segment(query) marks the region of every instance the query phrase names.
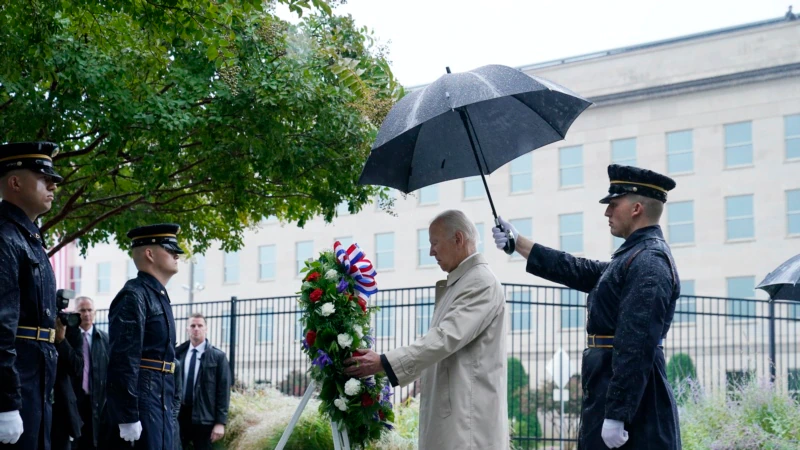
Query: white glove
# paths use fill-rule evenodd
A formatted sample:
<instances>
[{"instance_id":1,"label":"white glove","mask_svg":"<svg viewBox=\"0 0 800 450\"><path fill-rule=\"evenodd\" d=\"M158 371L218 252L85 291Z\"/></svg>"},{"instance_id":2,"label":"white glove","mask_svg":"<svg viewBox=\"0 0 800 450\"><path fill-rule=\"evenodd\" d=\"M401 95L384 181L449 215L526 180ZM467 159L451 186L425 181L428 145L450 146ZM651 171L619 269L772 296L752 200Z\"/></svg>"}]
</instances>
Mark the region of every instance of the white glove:
<instances>
[{"instance_id":1,"label":"white glove","mask_svg":"<svg viewBox=\"0 0 800 450\"><path fill-rule=\"evenodd\" d=\"M497 216L498 221L505 231L501 231L499 227L496 226L492 228L492 232L495 243L497 248L501 250L505 247L509 239L509 234L516 238L518 235L516 228L508 222L504 220L501 216Z\"/></svg>"},{"instance_id":2,"label":"white glove","mask_svg":"<svg viewBox=\"0 0 800 450\"><path fill-rule=\"evenodd\" d=\"M15 444L23 433L23 423L18 410L17 410L0 413L0 443L7 444Z\"/></svg>"},{"instance_id":3,"label":"white glove","mask_svg":"<svg viewBox=\"0 0 800 450\"><path fill-rule=\"evenodd\" d=\"M142 430L142 426L140 421L135 422L137 423L119 424L120 432L120 438L124 440L129 442L133 442L139 439L141 435Z\"/></svg>"},{"instance_id":4,"label":"white glove","mask_svg":"<svg viewBox=\"0 0 800 450\"><path fill-rule=\"evenodd\" d=\"M624 428L624 423L621 421L605 419L603 423L601 435L602 439L608 448L612 449L620 447L628 441L628 433Z\"/></svg>"}]
</instances>

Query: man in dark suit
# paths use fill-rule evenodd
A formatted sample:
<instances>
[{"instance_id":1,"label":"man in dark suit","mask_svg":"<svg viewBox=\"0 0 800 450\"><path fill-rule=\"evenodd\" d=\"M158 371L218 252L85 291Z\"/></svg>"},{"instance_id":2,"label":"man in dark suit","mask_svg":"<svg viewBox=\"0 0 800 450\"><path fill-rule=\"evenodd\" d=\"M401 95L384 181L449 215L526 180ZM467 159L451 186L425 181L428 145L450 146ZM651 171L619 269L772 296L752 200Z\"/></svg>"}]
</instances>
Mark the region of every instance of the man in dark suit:
<instances>
[{"instance_id":1,"label":"man in dark suit","mask_svg":"<svg viewBox=\"0 0 800 450\"><path fill-rule=\"evenodd\" d=\"M108 361L109 338L107 333L93 326L95 312L93 301L88 297L78 297L75 301L75 309L81 316L80 328L67 328L65 345L59 347L60 357L63 349L68 352L69 366L75 369L76 373L72 375L72 387L77 400L78 408L83 425L81 429L80 438L73 444L73 448L83 450L93 450L97 448L101 419L106 397L105 390Z\"/></svg>"},{"instance_id":2,"label":"man in dark suit","mask_svg":"<svg viewBox=\"0 0 800 450\"><path fill-rule=\"evenodd\" d=\"M179 417L181 436L184 449L188 449L192 443L195 450L211 449L211 444L224 436L230 399L230 383L229 364L224 352L211 345L206 338L207 329L204 315L195 312L188 319L187 331L190 338L176 349L176 359L183 364L184 394Z\"/></svg>"}]
</instances>

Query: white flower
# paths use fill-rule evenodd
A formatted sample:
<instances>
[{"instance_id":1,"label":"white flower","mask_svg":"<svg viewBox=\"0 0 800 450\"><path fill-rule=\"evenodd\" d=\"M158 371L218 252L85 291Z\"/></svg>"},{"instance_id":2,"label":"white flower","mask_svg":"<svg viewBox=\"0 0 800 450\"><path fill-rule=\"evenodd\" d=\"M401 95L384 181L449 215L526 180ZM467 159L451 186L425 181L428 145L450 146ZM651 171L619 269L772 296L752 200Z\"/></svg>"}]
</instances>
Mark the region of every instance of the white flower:
<instances>
[{"instance_id":1,"label":"white flower","mask_svg":"<svg viewBox=\"0 0 800 450\"><path fill-rule=\"evenodd\" d=\"M321 307L319 311L320 314L325 317L329 316L335 312L335 307L333 303L324 303Z\"/></svg>"},{"instance_id":2,"label":"white flower","mask_svg":"<svg viewBox=\"0 0 800 450\"><path fill-rule=\"evenodd\" d=\"M327 279L330 281L334 281L338 279L339 275L338 271L334 269L331 269L326 272L325 277Z\"/></svg>"},{"instance_id":3,"label":"white flower","mask_svg":"<svg viewBox=\"0 0 800 450\"><path fill-rule=\"evenodd\" d=\"M304 281L301 286L301 290L304 290L310 288L312 286L309 282L305 281Z\"/></svg>"},{"instance_id":4,"label":"white flower","mask_svg":"<svg viewBox=\"0 0 800 450\"><path fill-rule=\"evenodd\" d=\"M360 339L363 335L363 328L359 325L354 325L353 328L356 333Z\"/></svg>"},{"instance_id":5,"label":"white flower","mask_svg":"<svg viewBox=\"0 0 800 450\"><path fill-rule=\"evenodd\" d=\"M346 411L347 409L347 401L344 397L340 397L334 400L334 404L338 409L342 411Z\"/></svg>"},{"instance_id":6,"label":"white flower","mask_svg":"<svg viewBox=\"0 0 800 450\"><path fill-rule=\"evenodd\" d=\"M347 334L338 334L337 339L338 343L341 348L347 348L351 346L353 341L353 339L351 335Z\"/></svg>"},{"instance_id":7,"label":"white flower","mask_svg":"<svg viewBox=\"0 0 800 450\"><path fill-rule=\"evenodd\" d=\"M361 392L361 383L358 379L352 378L346 382L344 387L345 393L349 396L354 396Z\"/></svg>"}]
</instances>

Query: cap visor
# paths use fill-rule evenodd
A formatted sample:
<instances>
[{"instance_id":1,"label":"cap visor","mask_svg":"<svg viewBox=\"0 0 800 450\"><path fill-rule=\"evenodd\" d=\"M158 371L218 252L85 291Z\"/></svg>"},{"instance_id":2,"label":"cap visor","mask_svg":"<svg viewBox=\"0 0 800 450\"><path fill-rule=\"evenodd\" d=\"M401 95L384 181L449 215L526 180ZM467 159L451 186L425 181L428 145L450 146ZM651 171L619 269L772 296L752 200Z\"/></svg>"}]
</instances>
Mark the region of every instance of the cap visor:
<instances>
[{"instance_id":1,"label":"cap visor","mask_svg":"<svg viewBox=\"0 0 800 450\"><path fill-rule=\"evenodd\" d=\"M48 168L43 172L47 175L53 178L53 180L57 183L61 183L64 179L52 169Z\"/></svg>"},{"instance_id":2,"label":"cap visor","mask_svg":"<svg viewBox=\"0 0 800 450\"><path fill-rule=\"evenodd\" d=\"M166 249L170 251L172 251L179 254L183 254L185 253L178 245L171 243L162 243L162 246Z\"/></svg>"},{"instance_id":3,"label":"cap visor","mask_svg":"<svg viewBox=\"0 0 800 450\"><path fill-rule=\"evenodd\" d=\"M604 197L598 202L602 204L606 204L610 203L610 200L614 198L620 197L626 195L626 193L611 193Z\"/></svg>"}]
</instances>

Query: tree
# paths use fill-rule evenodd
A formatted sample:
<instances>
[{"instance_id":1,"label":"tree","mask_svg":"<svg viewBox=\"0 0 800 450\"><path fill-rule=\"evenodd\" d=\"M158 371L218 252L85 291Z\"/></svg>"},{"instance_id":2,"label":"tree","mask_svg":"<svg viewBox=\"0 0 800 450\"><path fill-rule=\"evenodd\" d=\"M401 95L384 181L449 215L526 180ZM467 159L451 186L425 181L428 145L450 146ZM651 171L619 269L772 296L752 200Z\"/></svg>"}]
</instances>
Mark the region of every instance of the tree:
<instances>
[{"instance_id":1,"label":"tree","mask_svg":"<svg viewBox=\"0 0 800 450\"><path fill-rule=\"evenodd\" d=\"M514 357L509 357L507 362L508 416L511 424L512 432L512 437L527 438L542 437L542 430L538 418L535 405L532 405L530 400L535 399L536 393L529 389L529 376L520 360Z\"/></svg>"},{"instance_id":2,"label":"tree","mask_svg":"<svg viewBox=\"0 0 800 450\"><path fill-rule=\"evenodd\" d=\"M378 126L402 91L392 74L385 54L365 28L358 28L350 17L335 16L325 0L280 0L297 13L312 12L297 27L280 20L271 12L272 4L258 0L120 0L106 3L93 0L35 0L0 4L0 141L50 140L62 144L62 152L53 159L64 179L50 213L43 218L42 230L58 238L50 253L76 240L82 251L145 222L168 221L182 224L181 239L201 253L216 239L226 251L240 246L244 230L269 215L301 225L317 214L332 221L337 205L346 201L353 213L377 195L388 200L384 191L356 184Z\"/></svg>"}]
</instances>

